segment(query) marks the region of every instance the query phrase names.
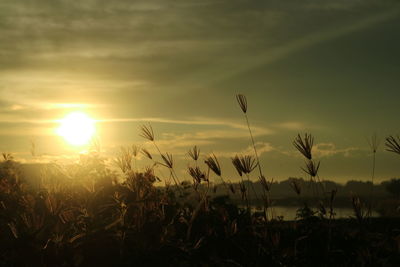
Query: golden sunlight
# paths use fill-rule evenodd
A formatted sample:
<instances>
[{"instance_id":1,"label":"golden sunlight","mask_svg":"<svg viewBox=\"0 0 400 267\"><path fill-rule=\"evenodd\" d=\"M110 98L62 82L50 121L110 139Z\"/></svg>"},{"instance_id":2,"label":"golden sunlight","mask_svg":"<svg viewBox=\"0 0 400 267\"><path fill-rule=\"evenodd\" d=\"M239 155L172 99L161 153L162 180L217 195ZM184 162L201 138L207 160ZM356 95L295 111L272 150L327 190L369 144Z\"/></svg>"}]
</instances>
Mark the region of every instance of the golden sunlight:
<instances>
[{"instance_id":1,"label":"golden sunlight","mask_svg":"<svg viewBox=\"0 0 400 267\"><path fill-rule=\"evenodd\" d=\"M82 112L74 112L69 114L60 121L60 125L56 131L58 135L62 137L70 144L76 146L80 146L88 144L91 139L96 131L95 126L95 121L86 114Z\"/></svg>"}]
</instances>

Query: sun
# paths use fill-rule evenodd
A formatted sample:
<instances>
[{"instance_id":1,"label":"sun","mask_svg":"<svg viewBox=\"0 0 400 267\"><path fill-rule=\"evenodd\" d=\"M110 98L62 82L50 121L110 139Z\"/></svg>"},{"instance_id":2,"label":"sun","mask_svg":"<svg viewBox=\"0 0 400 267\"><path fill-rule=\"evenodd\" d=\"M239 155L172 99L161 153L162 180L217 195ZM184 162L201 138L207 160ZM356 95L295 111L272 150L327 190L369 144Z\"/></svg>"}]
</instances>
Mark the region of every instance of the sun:
<instances>
[{"instance_id":1,"label":"sun","mask_svg":"<svg viewBox=\"0 0 400 267\"><path fill-rule=\"evenodd\" d=\"M70 144L76 146L82 146L88 144L95 133L96 129L95 126L95 121L86 114L82 112L74 112L69 114L60 121L60 125L56 131L58 135L62 137Z\"/></svg>"}]
</instances>

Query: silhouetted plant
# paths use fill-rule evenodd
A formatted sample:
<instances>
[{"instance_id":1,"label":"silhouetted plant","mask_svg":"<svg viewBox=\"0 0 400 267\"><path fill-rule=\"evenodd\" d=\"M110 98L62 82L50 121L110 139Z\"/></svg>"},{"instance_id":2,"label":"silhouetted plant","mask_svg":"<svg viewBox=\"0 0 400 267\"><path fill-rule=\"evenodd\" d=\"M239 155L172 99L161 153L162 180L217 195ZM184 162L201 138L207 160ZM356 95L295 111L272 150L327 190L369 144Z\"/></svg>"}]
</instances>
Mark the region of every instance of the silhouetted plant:
<instances>
[{"instance_id":1,"label":"silhouetted plant","mask_svg":"<svg viewBox=\"0 0 400 267\"><path fill-rule=\"evenodd\" d=\"M318 175L318 171L320 166L320 162L317 162L317 163L312 160L308 160L310 161L306 162L306 168L301 167L302 170L309 175L314 178Z\"/></svg>"},{"instance_id":2,"label":"silhouetted plant","mask_svg":"<svg viewBox=\"0 0 400 267\"><path fill-rule=\"evenodd\" d=\"M198 187L201 183L201 181L208 181L204 172L202 172L198 166L194 167L194 168L189 166L188 168L188 172L191 177L193 178L194 186L194 187L196 191Z\"/></svg>"},{"instance_id":3,"label":"silhouetted plant","mask_svg":"<svg viewBox=\"0 0 400 267\"><path fill-rule=\"evenodd\" d=\"M141 152L142 154L148 158L152 160L153 158L149 151L147 149L143 148L142 147Z\"/></svg>"},{"instance_id":4,"label":"silhouetted plant","mask_svg":"<svg viewBox=\"0 0 400 267\"><path fill-rule=\"evenodd\" d=\"M394 136L390 136L386 138L386 142L385 144L387 148L385 149L388 151L399 154L400 156L400 137L398 136L395 138Z\"/></svg>"},{"instance_id":5,"label":"silhouetted plant","mask_svg":"<svg viewBox=\"0 0 400 267\"><path fill-rule=\"evenodd\" d=\"M2 154L4 161L12 161L14 158L12 154L10 153L2 153Z\"/></svg>"},{"instance_id":6,"label":"silhouetted plant","mask_svg":"<svg viewBox=\"0 0 400 267\"><path fill-rule=\"evenodd\" d=\"M244 155L246 156L240 156L239 158L241 162L242 172L246 174L249 174L257 167L258 163L256 163L254 158L253 157L249 155Z\"/></svg>"},{"instance_id":7,"label":"silhouetted plant","mask_svg":"<svg viewBox=\"0 0 400 267\"><path fill-rule=\"evenodd\" d=\"M154 137L154 133L151 125L149 124L147 125L142 125L141 128L142 134L141 132L140 136L153 142L155 140Z\"/></svg>"},{"instance_id":8,"label":"silhouetted plant","mask_svg":"<svg viewBox=\"0 0 400 267\"><path fill-rule=\"evenodd\" d=\"M171 154L166 153L165 155L162 154L161 156L164 162L164 164L163 165L168 168L172 169L174 165L173 163L173 159Z\"/></svg>"},{"instance_id":9,"label":"silhouetted plant","mask_svg":"<svg viewBox=\"0 0 400 267\"><path fill-rule=\"evenodd\" d=\"M376 166L376 155L380 142L378 138L377 134L373 134L370 139L367 139L369 145L372 153L372 162L371 181L371 186L370 199L369 203L368 216L371 216L373 203L374 187L375 170Z\"/></svg>"},{"instance_id":10,"label":"silhouetted plant","mask_svg":"<svg viewBox=\"0 0 400 267\"><path fill-rule=\"evenodd\" d=\"M290 185L296 194L299 196L301 195L301 186L299 182L295 180L292 179L290 182Z\"/></svg>"},{"instance_id":11,"label":"silhouetted plant","mask_svg":"<svg viewBox=\"0 0 400 267\"><path fill-rule=\"evenodd\" d=\"M238 186L242 198L246 203L247 210L241 209L229 202L229 198L213 198L205 193L193 203L193 198L177 199L173 191L167 191L154 185L159 180L151 167L141 172L131 170L123 174L111 171L97 153L82 156L79 162L68 166L68 175L62 187L56 188L45 184L40 189L34 190L22 180L15 180L12 175L17 175L19 165L12 161L3 161L0 167L0 226L1 232L0 265L9 266L119 266L141 264L148 266L170 266L180 264L191 266L202 264L213 266L225 265L250 266L287 266L300 265L315 266L329 255L328 266L344 266L373 265L382 261L394 266L398 252L396 240L398 233L382 220L373 225L373 232L367 228L354 226L353 220L338 221L321 219L315 216L315 212L306 205L297 211L297 222L272 221L266 228L262 216L256 212L250 212L245 183L240 182ZM194 181L206 183L208 193L208 179L211 168L207 165L209 172L202 172L199 166L187 168ZM362 223L366 215L358 198L353 198L356 219ZM319 214L323 217L332 212L320 206ZM336 195L335 189L330 196L331 204ZM51 179L44 179L43 183L51 183ZM85 185L92 180L91 189ZM166 161L173 162L170 158L165 154ZM2 168L12 168L9 172ZM265 186L270 187L265 179ZM302 191L295 186L295 191ZM58 178L63 179L60 173Z\"/></svg>"},{"instance_id":12,"label":"silhouetted plant","mask_svg":"<svg viewBox=\"0 0 400 267\"><path fill-rule=\"evenodd\" d=\"M231 158L232 162L232 163L237 171L240 177L242 177L243 173L243 168L242 163L238 155L234 156L236 157Z\"/></svg>"},{"instance_id":13,"label":"silhouetted plant","mask_svg":"<svg viewBox=\"0 0 400 267\"><path fill-rule=\"evenodd\" d=\"M205 159L205 163L221 180L227 191L229 195L230 190L227 184L224 180L222 176L222 173L220 165L218 160L214 153L211 155L210 155Z\"/></svg>"},{"instance_id":14,"label":"silhouetted plant","mask_svg":"<svg viewBox=\"0 0 400 267\"><path fill-rule=\"evenodd\" d=\"M205 163L217 176L221 176L221 168L217 158L214 153L205 159Z\"/></svg>"},{"instance_id":15,"label":"silhouetted plant","mask_svg":"<svg viewBox=\"0 0 400 267\"><path fill-rule=\"evenodd\" d=\"M237 94L236 97L237 100L240 107L244 114L245 120L246 118L246 122L249 132L250 136L254 151L255 156L257 161L257 165L259 170L259 175L262 176L263 176L263 174L257 150L252 132L247 114L247 100L245 96L241 94Z\"/></svg>"},{"instance_id":16,"label":"silhouetted plant","mask_svg":"<svg viewBox=\"0 0 400 267\"><path fill-rule=\"evenodd\" d=\"M360 224L363 223L363 222L365 218L367 213L365 211L364 206L362 202L359 197L353 195L352 198L352 203L354 214L357 220Z\"/></svg>"},{"instance_id":17,"label":"silhouetted plant","mask_svg":"<svg viewBox=\"0 0 400 267\"><path fill-rule=\"evenodd\" d=\"M172 155L167 153L164 155L159 148L155 141L154 132L152 127L149 123L148 125L142 125L141 128L141 132L140 136L152 142L155 147L157 150L164 163L155 162L155 164L160 164L168 168L170 172L170 176L173 180L178 190L182 192L180 188L180 184L181 184L177 175L173 167L173 164ZM150 154L147 150L143 151L144 150L141 151L147 155L147 157L152 158ZM168 183L166 180L166 184Z\"/></svg>"},{"instance_id":18,"label":"silhouetted plant","mask_svg":"<svg viewBox=\"0 0 400 267\"><path fill-rule=\"evenodd\" d=\"M318 175L319 167L320 167L320 163L319 161L317 162L313 160L312 150L314 142L314 137L310 134L305 133L303 138L299 133L297 136L294 140L293 143L294 147L306 158L305 167L305 168L301 167L302 170L310 176L311 181L318 182L317 186L319 185L321 188L323 195L325 190L323 184ZM315 190L318 195L318 186Z\"/></svg>"},{"instance_id":19,"label":"silhouetted plant","mask_svg":"<svg viewBox=\"0 0 400 267\"><path fill-rule=\"evenodd\" d=\"M238 103L243 112L243 113L247 113L247 100L245 96L241 94L237 94L236 97Z\"/></svg>"},{"instance_id":20,"label":"silhouetted plant","mask_svg":"<svg viewBox=\"0 0 400 267\"><path fill-rule=\"evenodd\" d=\"M194 146L193 148L188 151L188 155L195 161L197 162L198 158L199 160L200 153L200 149L197 148L197 146Z\"/></svg>"},{"instance_id":21,"label":"silhouetted plant","mask_svg":"<svg viewBox=\"0 0 400 267\"><path fill-rule=\"evenodd\" d=\"M310 160L312 160L312 151L314 139L311 134L309 134L305 133L304 138L304 140L298 133L298 135L293 142L293 144L298 151L305 157Z\"/></svg>"},{"instance_id":22,"label":"silhouetted plant","mask_svg":"<svg viewBox=\"0 0 400 267\"><path fill-rule=\"evenodd\" d=\"M129 148L123 147L122 148L121 146L119 155L116 159L116 162L119 167L120 167L121 171L125 173L132 170L132 157L133 157L131 149L128 147Z\"/></svg>"}]
</instances>

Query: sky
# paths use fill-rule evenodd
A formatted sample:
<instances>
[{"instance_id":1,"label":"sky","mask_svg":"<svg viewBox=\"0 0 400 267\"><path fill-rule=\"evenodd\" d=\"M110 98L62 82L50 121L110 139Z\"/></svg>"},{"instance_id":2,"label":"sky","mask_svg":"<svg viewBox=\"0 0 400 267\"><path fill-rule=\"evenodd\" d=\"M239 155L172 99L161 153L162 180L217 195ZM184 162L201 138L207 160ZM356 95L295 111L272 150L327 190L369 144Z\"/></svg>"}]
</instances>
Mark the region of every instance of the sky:
<instances>
[{"instance_id":1,"label":"sky","mask_svg":"<svg viewBox=\"0 0 400 267\"><path fill-rule=\"evenodd\" d=\"M224 175L234 181L238 179L229 159L237 153L253 153L244 118L235 98L238 93L246 95L248 102L248 114L260 155L261 164L267 177L281 180L290 177L306 177L300 169L305 162L291 144L297 133L311 132L315 138L314 156L321 161L320 174L322 178L342 182L352 179L370 180L372 155L367 141L375 132L381 142L377 154L376 181L400 176L400 156L385 151L384 140L386 136L400 134L398 101L400 96L400 3L396 0L275 0L253 1L231 0L196 1L192 0L118 1L92 0L69 1L65 0L0 0L0 152L11 152L20 161L50 161L76 158L83 148L73 148L54 132L61 118L73 111L84 111L96 120L97 136L101 143L103 152L109 157L116 156L120 147L135 144L154 152L154 148L140 136L140 126L150 121L161 150L173 154L180 176L187 177L186 166L191 163L186 153L194 145L200 147L203 157L212 152L220 159ZM35 143L37 158L30 155L31 140ZM150 164L145 158L139 158L140 165Z\"/></svg>"}]
</instances>

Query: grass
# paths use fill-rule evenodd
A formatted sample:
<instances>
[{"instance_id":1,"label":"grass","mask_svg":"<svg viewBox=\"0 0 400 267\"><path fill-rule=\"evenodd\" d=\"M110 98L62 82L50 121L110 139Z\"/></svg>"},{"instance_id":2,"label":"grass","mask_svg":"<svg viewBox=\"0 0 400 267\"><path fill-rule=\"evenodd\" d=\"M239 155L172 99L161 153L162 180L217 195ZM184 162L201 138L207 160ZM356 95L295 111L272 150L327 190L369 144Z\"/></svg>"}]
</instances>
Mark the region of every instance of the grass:
<instances>
[{"instance_id":1,"label":"grass","mask_svg":"<svg viewBox=\"0 0 400 267\"><path fill-rule=\"evenodd\" d=\"M263 174L247 115L248 108L246 97L238 94L237 99L240 107L245 116L255 155L237 155L231 160L240 177L239 185L232 184L223 174L223 169L215 154L205 156L204 165L200 160L202 156L199 147L195 146L187 152L190 159L187 169L193 183L180 182L172 155L159 149L152 126L147 124L141 128L141 136L156 147L158 155L152 155L148 150L135 146L121 149L114 163L121 169L116 172L107 164L99 149L82 156L78 163L68 166L56 165L44 172L43 178L37 187L28 183L20 174L20 167L11 154L3 154L0 171L0 266L270 266L396 266L400 260L400 218L369 218L362 200L354 195L351 200L354 211L354 218L335 220L335 204L338 188L326 193L323 182L318 175L320 164L314 157L312 152L314 137L310 134L298 135L292 143L306 160L303 170L309 176L310 184L316 185L314 197L318 202L318 209L309 205L304 186L299 180L291 179L290 184L301 206L294 221L284 221L278 217L268 216L272 203L270 196L272 181L268 181ZM140 152L153 164L142 171L137 168L135 161ZM264 208L262 213L252 212L250 186L253 191L253 201L262 201ZM250 177L255 169L259 171L258 182L262 189L260 196L256 192ZM389 151L397 153L399 140L389 136L386 145ZM220 186L212 183L213 174L221 180L224 191L219 195L214 194ZM154 171L156 167L168 169L169 176L159 178ZM396 195L398 185L394 179L391 188ZM165 187L155 186L158 181L164 181ZM237 196L239 203L232 202Z\"/></svg>"},{"instance_id":2,"label":"grass","mask_svg":"<svg viewBox=\"0 0 400 267\"><path fill-rule=\"evenodd\" d=\"M376 154L378 150L380 143L377 134L373 134L370 139L367 140L371 150L372 154L372 162L371 181L371 190L369 203L369 207L368 212L371 213L371 211L374 199L374 194L373 190L374 186L373 187L374 182L376 167Z\"/></svg>"},{"instance_id":3,"label":"grass","mask_svg":"<svg viewBox=\"0 0 400 267\"><path fill-rule=\"evenodd\" d=\"M123 173L123 179L115 179L117 174L109 170L96 155L89 155L85 162L78 163L72 177L66 177L62 187L56 187L46 183L38 190L33 190L18 177L13 160L4 161L7 174L1 181L0 244L0 263L4 266L144 266L258 266L262 265L317 266L321 262L326 266L359 266L363 265L378 266L393 266L399 258L398 248L394 240L399 237L398 226L399 220L381 219L364 220L360 200L354 197L354 204L358 210L357 219L331 220L327 217L319 216L307 206L298 211L298 221L285 222L275 219L266 221L264 216L241 208L231 202L227 196L210 197L209 176L198 167L191 169L198 184L205 184L207 189L180 186L187 195L181 196L173 187L168 190L154 186L158 179L151 168L140 173L134 170ZM198 190L198 197L192 199L189 193ZM300 195L302 190L293 185Z\"/></svg>"}]
</instances>

